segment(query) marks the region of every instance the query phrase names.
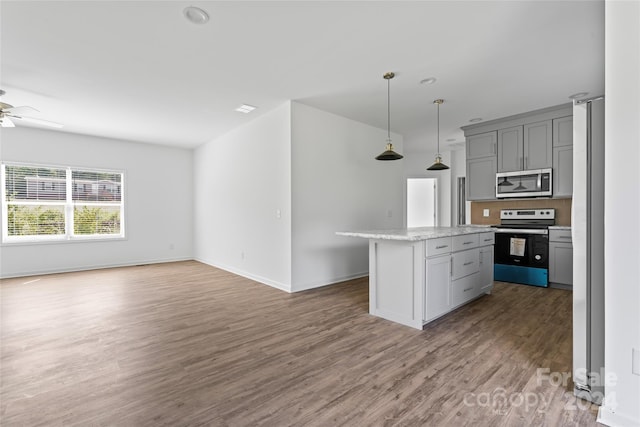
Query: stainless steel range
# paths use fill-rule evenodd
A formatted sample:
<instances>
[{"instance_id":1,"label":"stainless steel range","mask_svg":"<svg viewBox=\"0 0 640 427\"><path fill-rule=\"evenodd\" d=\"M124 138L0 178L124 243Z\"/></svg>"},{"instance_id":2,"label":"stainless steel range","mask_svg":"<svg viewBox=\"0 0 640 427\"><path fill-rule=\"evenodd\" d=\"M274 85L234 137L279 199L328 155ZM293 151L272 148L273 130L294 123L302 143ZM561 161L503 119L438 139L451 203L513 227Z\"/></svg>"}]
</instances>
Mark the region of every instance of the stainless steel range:
<instances>
[{"instance_id":1,"label":"stainless steel range","mask_svg":"<svg viewBox=\"0 0 640 427\"><path fill-rule=\"evenodd\" d=\"M548 234L548 227L555 224L555 209L506 209L500 211L501 225L495 226L494 269L494 280L548 287L548 255L549 251Z\"/></svg>"}]
</instances>

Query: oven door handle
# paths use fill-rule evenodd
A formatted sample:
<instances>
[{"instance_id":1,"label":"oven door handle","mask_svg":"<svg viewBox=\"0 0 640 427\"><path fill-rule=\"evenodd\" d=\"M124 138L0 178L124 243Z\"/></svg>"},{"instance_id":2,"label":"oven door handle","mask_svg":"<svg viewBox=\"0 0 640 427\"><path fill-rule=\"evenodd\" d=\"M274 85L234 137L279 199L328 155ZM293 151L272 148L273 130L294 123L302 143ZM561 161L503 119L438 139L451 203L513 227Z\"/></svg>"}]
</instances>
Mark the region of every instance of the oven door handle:
<instances>
[{"instance_id":1,"label":"oven door handle","mask_svg":"<svg viewBox=\"0 0 640 427\"><path fill-rule=\"evenodd\" d=\"M526 234L547 235L549 230L545 229L520 229L500 228L496 228L493 230L497 233L521 234Z\"/></svg>"}]
</instances>

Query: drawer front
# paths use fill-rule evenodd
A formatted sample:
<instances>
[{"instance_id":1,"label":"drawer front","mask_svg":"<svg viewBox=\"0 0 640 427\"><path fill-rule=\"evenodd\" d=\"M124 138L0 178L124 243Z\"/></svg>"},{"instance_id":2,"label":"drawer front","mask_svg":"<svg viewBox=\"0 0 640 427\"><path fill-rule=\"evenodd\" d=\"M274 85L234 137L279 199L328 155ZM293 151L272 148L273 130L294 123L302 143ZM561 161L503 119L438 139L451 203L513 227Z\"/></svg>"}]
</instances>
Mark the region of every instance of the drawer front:
<instances>
[{"instance_id":1,"label":"drawer front","mask_svg":"<svg viewBox=\"0 0 640 427\"><path fill-rule=\"evenodd\" d=\"M496 233L493 232L489 233L482 233L478 234L479 238L479 246L483 246L494 245L495 243L495 234Z\"/></svg>"},{"instance_id":2,"label":"drawer front","mask_svg":"<svg viewBox=\"0 0 640 427\"><path fill-rule=\"evenodd\" d=\"M477 247L479 242L479 234L475 233L476 234L471 234L456 236L452 237L452 242L453 252L458 251L470 249Z\"/></svg>"},{"instance_id":3,"label":"drawer front","mask_svg":"<svg viewBox=\"0 0 640 427\"><path fill-rule=\"evenodd\" d=\"M446 237L444 238L430 239L426 241L426 256L429 257L441 255L446 254L452 252L452 241L450 237Z\"/></svg>"},{"instance_id":4,"label":"drawer front","mask_svg":"<svg viewBox=\"0 0 640 427\"><path fill-rule=\"evenodd\" d=\"M572 239L571 230L562 230L550 229L549 232L549 241L555 242L572 243Z\"/></svg>"},{"instance_id":5,"label":"drawer front","mask_svg":"<svg viewBox=\"0 0 640 427\"><path fill-rule=\"evenodd\" d=\"M478 277L478 273L453 281L451 285L451 302L452 308L460 305L474 298L479 295Z\"/></svg>"},{"instance_id":6,"label":"drawer front","mask_svg":"<svg viewBox=\"0 0 640 427\"><path fill-rule=\"evenodd\" d=\"M452 254L452 280L456 280L463 277L470 275L479 271L479 249L475 249L459 252Z\"/></svg>"}]
</instances>

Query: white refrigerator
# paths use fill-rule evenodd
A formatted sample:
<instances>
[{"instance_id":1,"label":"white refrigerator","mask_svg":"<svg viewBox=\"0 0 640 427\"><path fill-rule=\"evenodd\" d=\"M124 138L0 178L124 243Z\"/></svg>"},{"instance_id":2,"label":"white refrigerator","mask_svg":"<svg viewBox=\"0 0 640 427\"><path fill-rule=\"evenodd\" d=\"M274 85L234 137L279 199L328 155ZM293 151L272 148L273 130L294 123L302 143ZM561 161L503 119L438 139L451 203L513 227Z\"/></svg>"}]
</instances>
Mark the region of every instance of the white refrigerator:
<instances>
[{"instance_id":1,"label":"white refrigerator","mask_svg":"<svg viewBox=\"0 0 640 427\"><path fill-rule=\"evenodd\" d=\"M573 271L573 368L574 392L577 396L601 405L604 389L604 211L604 97L574 102L573 113L573 188L572 211Z\"/></svg>"}]
</instances>

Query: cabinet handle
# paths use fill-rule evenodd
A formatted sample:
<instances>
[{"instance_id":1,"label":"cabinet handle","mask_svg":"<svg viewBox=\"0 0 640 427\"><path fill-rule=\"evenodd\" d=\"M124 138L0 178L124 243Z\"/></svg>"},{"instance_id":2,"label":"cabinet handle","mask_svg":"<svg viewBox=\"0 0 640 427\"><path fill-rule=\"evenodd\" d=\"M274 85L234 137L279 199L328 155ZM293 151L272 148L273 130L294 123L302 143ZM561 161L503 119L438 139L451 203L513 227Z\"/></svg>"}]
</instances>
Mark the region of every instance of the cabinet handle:
<instances>
[{"instance_id":1,"label":"cabinet handle","mask_svg":"<svg viewBox=\"0 0 640 427\"><path fill-rule=\"evenodd\" d=\"M524 164L525 170L528 166L528 156L525 156L524 159Z\"/></svg>"},{"instance_id":2,"label":"cabinet handle","mask_svg":"<svg viewBox=\"0 0 640 427\"><path fill-rule=\"evenodd\" d=\"M559 238L564 239L571 239L571 236L558 236Z\"/></svg>"},{"instance_id":3,"label":"cabinet handle","mask_svg":"<svg viewBox=\"0 0 640 427\"><path fill-rule=\"evenodd\" d=\"M489 238L488 239L484 239L484 242L489 242L493 240L494 239Z\"/></svg>"},{"instance_id":4,"label":"cabinet handle","mask_svg":"<svg viewBox=\"0 0 640 427\"><path fill-rule=\"evenodd\" d=\"M446 248L449 246L447 245L439 245L441 246L436 246L435 249L441 249Z\"/></svg>"},{"instance_id":5,"label":"cabinet handle","mask_svg":"<svg viewBox=\"0 0 640 427\"><path fill-rule=\"evenodd\" d=\"M494 142L492 145L492 154L496 154L497 152L497 150L496 145L498 145Z\"/></svg>"},{"instance_id":6,"label":"cabinet handle","mask_svg":"<svg viewBox=\"0 0 640 427\"><path fill-rule=\"evenodd\" d=\"M475 289L472 287L464 289L463 288L463 292L466 292Z\"/></svg>"},{"instance_id":7,"label":"cabinet handle","mask_svg":"<svg viewBox=\"0 0 640 427\"><path fill-rule=\"evenodd\" d=\"M469 241L467 242L463 242L463 246L464 245L472 244L473 242L474 241Z\"/></svg>"},{"instance_id":8,"label":"cabinet handle","mask_svg":"<svg viewBox=\"0 0 640 427\"><path fill-rule=\"evenodd\" d=\"M453 276L453 258L451 258L450 263L450 276Z\"/></svg>"},{"instance_id":9,"label":"cabinet handle","mask_svg":"<svg viewBox=\"0 0 640 427\"><path fill-rule=\"evenodd\" d=\"M467 266L472 264L475 262L471 261L469 262L467 262L463 264L463 266Z\"/></svg>"}]
</instances>

